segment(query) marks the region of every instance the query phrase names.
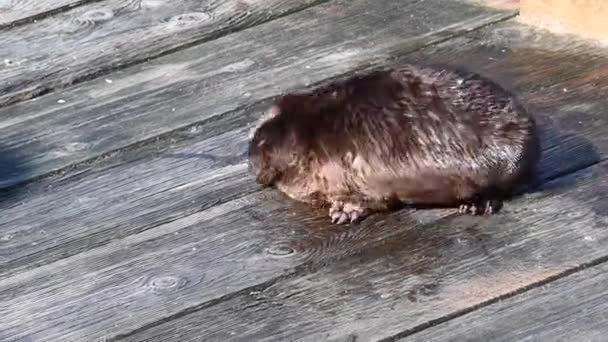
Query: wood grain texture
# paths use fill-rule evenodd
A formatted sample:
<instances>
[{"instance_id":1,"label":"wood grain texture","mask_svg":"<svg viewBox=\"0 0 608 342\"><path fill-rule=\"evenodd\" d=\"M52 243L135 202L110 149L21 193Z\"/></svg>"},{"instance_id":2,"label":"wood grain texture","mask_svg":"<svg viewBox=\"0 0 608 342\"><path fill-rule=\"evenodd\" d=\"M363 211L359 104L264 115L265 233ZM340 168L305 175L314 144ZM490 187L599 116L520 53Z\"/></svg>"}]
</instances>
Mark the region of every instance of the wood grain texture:
<instances>
[{"instance_id":1,"label":"wood grain texture","mask_svg":"<svg viewBox=\"0 0 608 342\"><path fill-rule=\"evenodd\" d=\"M209 133L201 135L199 141L186 147L168 151L151 158L109 168L72 181L53 183L48 187L5 202L1 206L3 214L0 218L0 277L4 278L28 268L33 268L142 231L189 215L222 202L243 196L258 189L246 173L245 157L247 125L231 130L225 134ZM219 124L230 124L226 120ZM215 125L216 130L223 126ZM191 135L197 135L196 129Z\"/></svg>"},{"instance_id":2,"label":"wood grain texture","mask_svg":"<svg viewBox=\"0 0 608 342\"><path fill-rule=\"evenodd\" d=\"M91 341L113 337L188 308L194 303L203 303L243 289L243 285L256 284L281 275L283 270L302 260L307 255L281 256L286 250L279 239L271 239L268 233L280 236L300 227L302 223L290 221L279 201L266 201L266 206L251 206L258 201L252 195L241 199L216 206L209 210L199 212L148 231L125 238L105 247L89 250L74 257L32 270L0 282L0 294L4 309L0 333L1 340L22 339L40 341ZM240 182L236 176L229 180L219 181L221 186L236 185ZM277 220L263 220L255 217L272 217ZM277 256L267 253L276 250Z\"/></svg>"},{"instance_id":3,"label":"wood grain texture","mask_svg":"<svg viewBox=\"0 0 608 342\"><path fill-rule=\"evenodd\" d=\"M526 287L606 255L608 208L602 199L608 189L607 166L605 162L544 184L539 192L530 194L506 204L501 214L490 218L446 217L422 226L414 226L399 220L391 221L392 215L374 217L371 222L382 222L371 234L364 226L350 226L349 235L362 237L367 243L359 242L348 257L319 263L322 267L310 267L295 277L235 297L207 308L194 308L192 313L176 319L148 326L126 337L127 341L163 341L169 339L182 341L211 340L251 341L298 340L372 341L422 329L430 322L442 319ZM591 48L583 42L565 41L556 36L528 30L513 23L505 23L426 49L406 58L429 63L465 64L493 79L497 79L517 93L524 104L538 117L543 129L543 157L541 175L544 179L552 179L603 159L608 148L605 136L608 126L603 113L607 103L604 94L608 84L596 68L585 66L606 64L608 54ZM353 247L351 240L344 244L331 245L336 250ZM420 211L406 216L406 220L420 215Z\"/></svg>"},{"instance_id":4,"label":"wood grain texture","mask_svg":"<svg viewBox=\"0 0 608 342\"><path fill-rule=\"evenodd\" d=\"M0 52L0 61L4 61L0 86L0 106L58 89L78 81L97 76L113 69L141 62L186 46L213 39L226 34L265 22L316 4L325 0L246 0L230 0L226 1L208 0L186 0L177 2L168 0L107 0L77 7L71 10L8 31L0 32L3 48Z\"/></svg>"},{"instance_id":5,"label":"wood grain texture","mask_svg":"<svg viewBox=\"0 0 608 342\"><path fill-rule=\"evenodd\" d=\"M2 0L0 3L0 29L7 28L13 25L36 19L40 19L48 15L66 10L80 5L84 3L91 2L91 0Z\"/></svg>"},{"instance_id":6,"label":"wood grain texture","mask_svg":"<svg viewBox=\"0 0 608 342\"><path fill-rule=\"evenodd\" d=\"M428 329L398 341L514 341L571 341L600 342L606 340L608 321L608 292L605 285L608 281L608 265L604 263L597 266L587 269L537 288L532 289L515 297L504 300L466 315Z\"/></svg>"},{"instance_id":7,"label":"wood grain texture","mask_svg":"<svg viewBox=\"0 0 608 342\"><path fill-rule=\"evenodd\" d=\"M437 321L557 275L579 265L607 255L605 245L608 241L608 207L603 199L608 188L608 166L605 162L546 184L541 193L518 198L500 215L489 217L455 216L421 226L393 225L394 234L385 236L381 241L361 249L353 256L333 262L327 266L249 293L244 293L214 305L169 321L164 321L125 337L124 341L321 341L376 341L416 331L425 327L430 322Z\"/></svg>"},{"instance_id":8,"label":"wood grain texture","mask_svg":"<svg viewBox=\"0 0 608 342\"><path fill-rule=\"evenodd\" d=\"M14 155L21 171L0 177L0 187L6 187L122 148L172 130L205 120L275 95L286 89L296 88L347 72L360 65L384 60L393 54L409 52L444 39L463 30L469 30L506 17L510 13L493 11L451 0L440 0L396 2L388 0L370 2L362 0L344 1L339 0L303 11L275 21L132 67L75 87L12 106L0 109L0 154ZM180 34L199 32L201 28L193 27ZM94 55L96 60L106 55L99 56L97 44ZM442 7L447 11L431 11L435 7ZM91 62L81 66L89 71ZM115 58L116 54L108 53L108 57Z\"/></svg>"}]
</instances>

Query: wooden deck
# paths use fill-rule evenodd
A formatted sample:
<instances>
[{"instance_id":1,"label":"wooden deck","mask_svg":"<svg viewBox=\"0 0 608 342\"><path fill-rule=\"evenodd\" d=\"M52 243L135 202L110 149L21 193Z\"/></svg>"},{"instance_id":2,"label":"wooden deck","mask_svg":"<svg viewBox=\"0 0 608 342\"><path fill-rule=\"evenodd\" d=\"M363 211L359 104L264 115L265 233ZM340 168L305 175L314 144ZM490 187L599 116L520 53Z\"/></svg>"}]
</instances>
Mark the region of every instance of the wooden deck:
<instances>
[{"instance_id":1,"label":"wooden deck","mask_svg":"<svg viewBox=\"0 0 608 342\"><path fill-rule=\"evenodd\" d=\"M571 37L555 35L520 24L515 9L482 6L465 0L204 0L67 0L45 1L12 0L0 5L0 341L606 341L608 330L608 166L608 48ZM494 79L515 93L541 124L543 152L540 189L507 202L500 214L490 217L457 216L453 210L408 210L372 216L357 226L332 226L326 215L286 200L273 190L261 190L246 170L247 133L274 95L360 70L403 62L445 63L466 68Z\"/></svg>"}]
</instances>

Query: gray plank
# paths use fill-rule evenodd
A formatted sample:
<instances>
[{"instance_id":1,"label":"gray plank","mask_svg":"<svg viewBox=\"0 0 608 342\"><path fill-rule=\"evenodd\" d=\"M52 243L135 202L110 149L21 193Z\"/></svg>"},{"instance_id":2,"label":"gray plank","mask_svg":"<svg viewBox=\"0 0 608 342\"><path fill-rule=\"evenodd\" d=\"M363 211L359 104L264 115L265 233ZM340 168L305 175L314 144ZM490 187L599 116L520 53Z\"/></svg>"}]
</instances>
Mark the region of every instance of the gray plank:
<instances>
[{"instance_id":1,"label":"gray plank","mask_svg":"<svg viewBox=\"0 0 608 342\"><path fill-rule=\"evenodd\" d=\"M435 326L416 334L399 340L404 342L409 341L570 341L598 342L605 341L608 334L608 292L605 285L608 281L608 265L603 263L574 274L478 310L466 315Z\"/></svg>"},{"instance_id":2,"label":"gray plank","mask_svg":"<svg viewBox=\"0 0 608 342\"><path fill-rule=\"evenodd\" d=\"M168 0L108 0L100 2L94 2L0 33L0 39L3 43L0 59L4 64L0 86L0 106L8 104L61 88L76 82L103 74L113 69L139 63L193 44L213 39L232 32L266 22L327 0L276 0L252 1L230 0L226 1L208 0L185 0L176 2Z\"/></svg>"},{"instance_id":3,"label":"gray plank","mask_svg":"<svg viewBox=\"0 0 608 342\"><path fill-rule=\"evenodd\" d=\"M465 30L473 29L508 16L511 12L494 11L456 1L440 0L396 2L387 0L375 1L336 1L301 12L127 69L75 87L12 106L0 109L0 153L11 156L18 171L0 177L0 187L5 187L86 161L188 125L203 121L229 111L256 103L261 99L275 95L283 90L296 88L347 72L361 64L382 62L393 53L405 53L444 39ZM202 30L193 28L183 32L194 34ZM94 54L96 59L104 56L98 56L98 43ZM447 11L433 11L438 6ZM285 2L264 2L268 4L281 4Z\"/></svg>"},{"instance_id":4,"label":"gray plank","mask_svg":"<svg viewBox=\"0 0 608 342\"><path fill-rule=\"evenodd\" d=\"M281 275L282 270L305 258L305 252L294 257L275 257L265 252L266 248L281 247L280 242L268 240L265 232L281 235L299 227L302 223L290 222L277 201L267 202L267 206L252 208L255 196L241 198L163 225L151 230L122 239L106 247L89 250L73 257L23 273L0 282L0 294L3 308L0 335L1 340L70 341L89 341L110 338L202 302L216 299L242 289L244 284L255 284ZM255 220L256 216L273 216L277 218L268 228L269 221ZM220 181L222 186L239 184L238 177ZM230 170L218 170L228 179ZM41 286L36 286L32 281L40 282Z\"/></svg>"},{"instance_id":5,"label":"gray plank","mask_svg":"<svg viewBox=\"0 0 608 342\"><path fill-rule=\"evenodd\" d=\"M40 19L46 16L72 8L91 1L92 0L6 0L2 0L0 3L0 29L5 28L28 21Z\"/></svg>"},{"instance_id":6,"label":"gray plank","mask_svg":"<svg viewBox=\"0 0 608 342\"><path fill-rule=\"evenodd\" d=\"M209 307L194 308L186 314L149 325L127 336L126 340L164 341L217 340L267 341L282 340L376 340L424 328L431 322L456 314L607 255L604 247L607 240L608 210L603 200L608 189L608 180L605 175L608 166L605 162L545 184L541 190L507 203L501 214L490 218L448 217L423 225L411 225L389 215L371 218L375 229L370 231L366 225L350 227L348 240L330 240L331 252L339 254L338 260L315 262L298 271L297 276L243 293ZM514 23L505 23L420 52L414 59L431 63L450 61L454 64L466 63L475 69L479 66L489 78L499 78L520 95L524 104L532 110L543 126L543 156L541 177L551 179L604 159L608 144L605 133L608 128L604 113L607 103L603 94L608 84L597 69L584 67L587 63L599 65L608 61L608 54L584 42L566 40L544 33L528 30ZM422 214L418 211L412 214L400 214L410 219ZM293 238L292 245L303 245L307 242ZM340 251L348 250L353 254L343 258ZM575 65L582 65L577 74L570 69ZM538 58L541 53L548 58Z\"/></svg>"},{"instance_id":7,"label":"gray plank","mask_svg":"<svg viewBox=\"0 0 608 342\"><path fill-rule=\"evenodd\" d=\"M46 188L34 188L18 197L9 199L0 205L3 214L0 218L0 277L4 278L23 270L39 266L127 236L192 214L214 205L241 197L258 189L246 173L244 154L246 149L246 131L254 119L250 116L233 117L234 123L224 121L211 127L213 131L229 125L244 124L223 134L203 132L197 141L185 147L171 149L155 156L91 173L85 176L60 182L51 182ZM191 134L196 137L200 134L194 129Z\"/></svg>"},{"instance_id":8,"label":"gray plank","mask_svg":"<svg viewBox=\"0 0 608 342\"><path fill-rule=\"evenodd\" d=\"M289 279L260 287L227 299L213 306L196 308L184 315L152 324L124 337L124 341L376 341L420 330L430 324L560 274L585 263L608 256L605 246L608 241L608 210L604 198L608 191L607 162L592 167L547 183L540 193L521 197L514 201L499 215L489 217L453 216L424 225L412 225L402 222L385 222L396 232L384 236L375 243L361 249L353 256L335 261L323 267L309 267ZM331 248L349 248L350 242L336 241ZM298 238L292 238L287 246L307 243ZM352 235L356 236L358 228L354 228Z\"/></svg>"}]
</instances>

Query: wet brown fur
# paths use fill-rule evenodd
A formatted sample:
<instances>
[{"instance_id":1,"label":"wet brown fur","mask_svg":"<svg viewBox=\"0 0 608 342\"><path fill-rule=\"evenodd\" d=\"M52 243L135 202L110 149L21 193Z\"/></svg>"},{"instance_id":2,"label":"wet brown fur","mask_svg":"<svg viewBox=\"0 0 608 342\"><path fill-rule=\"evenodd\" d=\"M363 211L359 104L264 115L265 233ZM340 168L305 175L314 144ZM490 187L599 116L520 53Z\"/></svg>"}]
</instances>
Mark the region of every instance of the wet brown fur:
<instances>
[{"instance_id":1,"label":"wet brown fur","mask_svg":"<svg viewBox=\"0 0 608 342\"><path fill-rule=\"evenodd\" d=\"M493 209L490 201L500 201L519 185L533 180L540 151L533 118L501 87L475 74L464 74L448 69L403 65L397 68L377 71L324 85L306 93L282 95L254 132L249 149L250 168L259 183L277 188L294 199L312 204L333 205L339 202L348 203L366 210L385 210L399 203L422 205L459 206Z\"/></svg>"}]
</instances>

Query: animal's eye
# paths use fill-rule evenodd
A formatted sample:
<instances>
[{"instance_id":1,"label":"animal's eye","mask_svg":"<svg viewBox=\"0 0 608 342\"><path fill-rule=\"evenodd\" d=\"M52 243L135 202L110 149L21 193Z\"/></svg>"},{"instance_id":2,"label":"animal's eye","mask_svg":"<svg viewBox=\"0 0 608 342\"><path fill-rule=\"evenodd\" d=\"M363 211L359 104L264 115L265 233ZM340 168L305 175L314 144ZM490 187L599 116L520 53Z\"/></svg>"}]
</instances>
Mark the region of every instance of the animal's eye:
<instances>
[{"instance_id":1,"label":"animal's eye","mask_svg":"<svg viewBox=\"0 0 608 342\"><path fill-rule=\"evenodd\" d=\"M265 144L266 140L265 139L261 139L258 143L258 147L260 147Z\"/></svg>"}]
</instances>

